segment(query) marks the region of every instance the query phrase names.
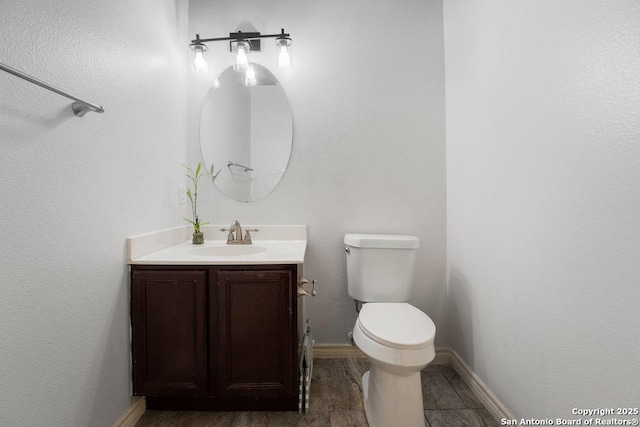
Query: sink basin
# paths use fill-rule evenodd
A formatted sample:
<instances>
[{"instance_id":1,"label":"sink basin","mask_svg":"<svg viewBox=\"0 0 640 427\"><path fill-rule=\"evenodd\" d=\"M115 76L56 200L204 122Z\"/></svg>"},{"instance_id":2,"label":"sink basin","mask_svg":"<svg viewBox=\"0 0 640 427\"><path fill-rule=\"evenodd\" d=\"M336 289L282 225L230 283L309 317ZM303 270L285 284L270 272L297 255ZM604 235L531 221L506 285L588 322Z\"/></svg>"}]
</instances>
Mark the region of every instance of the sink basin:
<instances>
[{"instance_id":1,"label":"sink basin","mask_svg":"<svg viewBox=\"0 0 640 427\"><path fill-rule=\"evenodd\" d=\"M204 247L191 250L189 253L197 256L214 257L227 256L225 257L236 256L243 256L256 254L264 252L267 250L266 248L252 245L238 246L226 245L228 246L218 246Z\"/></svg>"}]
</instances>

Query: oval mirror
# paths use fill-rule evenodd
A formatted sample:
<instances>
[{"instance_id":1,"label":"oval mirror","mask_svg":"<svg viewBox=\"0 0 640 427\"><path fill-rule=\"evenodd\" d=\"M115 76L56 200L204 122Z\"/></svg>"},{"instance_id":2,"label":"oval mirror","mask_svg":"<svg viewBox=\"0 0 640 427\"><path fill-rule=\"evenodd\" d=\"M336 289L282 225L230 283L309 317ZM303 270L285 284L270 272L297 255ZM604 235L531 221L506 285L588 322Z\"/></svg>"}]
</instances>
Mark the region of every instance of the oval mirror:
<instances>
[{"instance_id":1,"label":"oval mirror","mask_svg":"<svg viewBox=\"0 0 640 427\"><path fill-rule=\"evenodd\" d=\"M255 79L248 79L245 72L237 72L230 66L219 75L207 94L202 111L200 129L200 142L203 161L208 170L214 164L214 175L219 171L214 183L223 194L232 199L245 202L253 201L263 198L273 190L283 176L289 160L292 144L292 117L287 98L281 85L271 72L259 64L250 64L255 73Z\"/></svg>"}]
</instances>

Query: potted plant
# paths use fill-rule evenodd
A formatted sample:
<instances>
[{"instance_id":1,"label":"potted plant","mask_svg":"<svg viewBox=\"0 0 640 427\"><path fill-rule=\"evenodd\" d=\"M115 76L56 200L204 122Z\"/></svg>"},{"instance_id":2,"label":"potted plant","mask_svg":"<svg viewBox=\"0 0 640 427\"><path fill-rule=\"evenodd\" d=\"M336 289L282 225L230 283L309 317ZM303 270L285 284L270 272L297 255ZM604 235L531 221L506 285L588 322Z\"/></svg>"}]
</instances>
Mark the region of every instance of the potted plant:
<instances>
[{"instance_id":1,"label":"potted plant","mask_svg":"<svg viewBox=\"0 0 640 427\"><path fill-rule=\"evenodd\" d=\"M198 180L204 175L202 162L199 162L194 170L183 164L180 164L188 171L187 176L193 183L193 193L189 187L186 192L191 204L192 210L192 219L184 218L184 219L193 226L194 230L192 241L193 244L204 244L204 236L201 231L200 226L208 224L209 222L201 223L197 214ZM212 164L209 172L214 181L220 171L214 175L214 167Z\"/></svg>"}]
</instances>

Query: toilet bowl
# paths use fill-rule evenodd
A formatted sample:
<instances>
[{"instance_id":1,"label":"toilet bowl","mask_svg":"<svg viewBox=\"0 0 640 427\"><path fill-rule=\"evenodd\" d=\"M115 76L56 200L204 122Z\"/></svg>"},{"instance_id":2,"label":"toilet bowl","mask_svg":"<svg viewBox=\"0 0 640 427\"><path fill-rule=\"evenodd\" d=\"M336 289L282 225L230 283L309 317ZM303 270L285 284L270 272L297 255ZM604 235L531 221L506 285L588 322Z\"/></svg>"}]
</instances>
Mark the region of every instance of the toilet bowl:
<instances>
[{"instance_id":1,"label":"toilet bowl","mask_svg":"<svg viewBox=\"0 0 640 427\"><path fill-rule=\"evenodd\" d=\"M424 417L420 371L430 363L435 357L434 341L436 329L431 319L423 312L407 303L367 303L362 307L353 330L353 340L371 363L371 369L363 375L362 382L364 406L368 422L372 427L401 426L424 426Z\"/></svg>"}]
</instances>

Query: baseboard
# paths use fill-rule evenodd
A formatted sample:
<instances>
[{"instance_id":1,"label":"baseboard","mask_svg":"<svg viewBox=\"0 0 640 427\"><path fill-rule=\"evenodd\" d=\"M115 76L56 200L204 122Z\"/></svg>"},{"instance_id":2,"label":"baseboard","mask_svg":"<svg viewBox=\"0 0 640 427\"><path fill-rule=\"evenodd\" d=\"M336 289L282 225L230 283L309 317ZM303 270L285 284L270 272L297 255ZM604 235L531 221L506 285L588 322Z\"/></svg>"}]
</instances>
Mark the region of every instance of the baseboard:
<instances>
[{"instance_id":1,"label":"baseboard","mask_svg":"<svg viewBox=\"0 0 640 427\"><path fill-rule=\"evenodd\" d=\"M448 347L437 347L436 349L436 353L435 357L430 363L430 365L437 365L450 364L450 358L451 360L449 349Z\"/></svg>"},{"instance_id":2,"label":"baseboard","mask_svg":"<svg viewBox=\"0 0 640 427\"><path fill-rule=\"evenodd\" d=\"M464 361L455 351L449 348L448 351L450 355L450 362L453 368L457 371L460 376L468 385L481 402L491 414L499 423L502 418L510 419L514 419L513 415L478 376Z\"/></svg>"},{"instance_id":3,"label":"baseboard","mask_svg":"<svg viewBox=\"0 0 640 427\"><path fill-rule=\"evenodd\" d=\"M313 359L336 358L365 358L364 354L356 346L348 344L315 344L313 347Z\"/></svg>"},{"instance_id":4,"label":"baseboard","mask_svg":"<svg viewBox=\"0 0 640 427\"><path fill-rule=\"evenodd\" d=\"M358 347L348 344L315 344L313 347L313 357L318 359L329 358L364 358L365 356ZM449 347L444 348L436 348L436 355L431 364L446 364L450 363L450 356Z\"/></svg>"},{"instance_id":5,"label":"baseboard","mask_svg":"<svg viewBox=\"0 0 640 427\"><path fill-rule=\"evenodd\" d=\"M126 412L115 422L114 427L134 427L135 425L143 415L146 409L146 402L144 397L137 396L132 399L130 406Z\"/></svg>"}]
</instances>

